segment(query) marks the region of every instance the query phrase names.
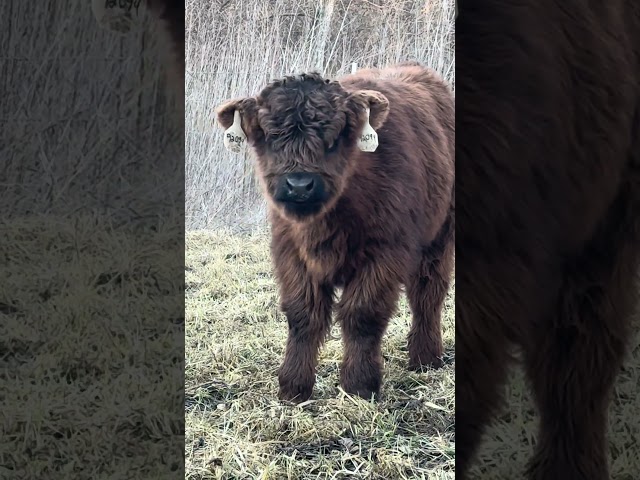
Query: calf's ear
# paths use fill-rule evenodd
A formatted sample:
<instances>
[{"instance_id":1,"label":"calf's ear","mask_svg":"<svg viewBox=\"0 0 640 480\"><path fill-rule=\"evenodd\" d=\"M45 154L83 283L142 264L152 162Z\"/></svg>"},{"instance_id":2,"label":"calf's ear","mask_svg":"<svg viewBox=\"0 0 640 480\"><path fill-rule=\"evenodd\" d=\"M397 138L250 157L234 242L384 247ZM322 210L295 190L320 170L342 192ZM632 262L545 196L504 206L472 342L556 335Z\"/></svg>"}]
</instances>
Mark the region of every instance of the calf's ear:
<instances>
[{"instance_id":1,"label":"calf's ear","mask_svg":"<svg viewBox=\"0 0 640 480\"><path fill-rule=\"evenodd\" d=\"M357 145L360 150L364 152L374 152L378 146L378 135L375 130L383 125L388 115L389 107L388 99L381 93L373 90L359 90L349 95L349 102L351 105L352 117L352 121L359 134Z\"/></svg>"},{"instance_id":2,"label":"calf's ear","mask_svg":"<svg viewBox=\"0 0 640 480\"><path fill-rule=\"evenodd\" d=\"M377 129L381 127L387 118L389 110L389 102L386 96L379 92L374 90L358 90L349 95L349 99L357 108L359 119L362 126L366 121L366 111L369 110L369 123L372 128Z\"/></svg>"},{"instance_id":3,"label":"calf's ear","mask_svg":"<svg viewBox=\"0 0 640 480\"><path fill-rule=\"evenodd\" d=\"M257 121L257 103L255 98L251 97L229 100L216 108L216 119L218 124L225 129L224 136L224 144L227 149L235 153L242 151L246 146L247 141L254 144L260 131L260 128Z\"/></svg>"}]
</instances>

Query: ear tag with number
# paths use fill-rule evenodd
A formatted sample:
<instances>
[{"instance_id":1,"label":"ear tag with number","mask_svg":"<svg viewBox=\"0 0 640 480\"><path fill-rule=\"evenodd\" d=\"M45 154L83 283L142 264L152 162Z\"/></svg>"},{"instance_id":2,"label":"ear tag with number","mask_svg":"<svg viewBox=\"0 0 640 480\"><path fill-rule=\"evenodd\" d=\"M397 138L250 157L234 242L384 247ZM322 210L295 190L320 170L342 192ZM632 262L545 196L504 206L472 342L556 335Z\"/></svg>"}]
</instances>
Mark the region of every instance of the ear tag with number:
<instances>
[{"instance_id":1,"label":"ear tag with number","mask_svg":"<svg viewBox=\"0 0 640 480\"><path fill-rule=\"evenodd\" d=\"M378 136L376 132L372 127L369 122L370 109L368 107L366 110L366 118L364 127L360 135L359 139L357 143L359 149L364 152L373 152L377 149L378 145Z\"/></svg>"},{"instance_id":2,"label":"ear tag with number","mask_svg":"<svg viewBox=\"0 0 640 480\"><path fill-rule=\"evenodd\" d=\"M234 114L234 119L233 123L224 133L224 146L230 151L234 153L239 153L246 148L246 140L247 138L241 126L241 119L239 111L235 109Z\"/></svg>"}]
</instances>

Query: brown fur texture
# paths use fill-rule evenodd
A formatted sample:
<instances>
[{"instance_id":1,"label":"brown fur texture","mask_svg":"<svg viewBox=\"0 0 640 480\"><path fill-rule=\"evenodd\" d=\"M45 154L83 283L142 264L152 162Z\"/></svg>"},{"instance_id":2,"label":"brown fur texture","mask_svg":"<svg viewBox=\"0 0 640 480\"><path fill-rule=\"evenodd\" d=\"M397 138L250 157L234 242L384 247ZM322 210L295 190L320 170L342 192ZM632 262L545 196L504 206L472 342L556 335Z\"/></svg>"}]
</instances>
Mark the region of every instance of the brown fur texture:
<instances>
[{"instance_id":1,"label":"brown fur texture","mask_svg":"<svg viewBox=\"0 0 640 480\"><path fill-rule=\"evenodd\" d=\"M514 346L522 351L523 362L541 418L535 449L526 474L530 480L566 479L608 480L606 435L608 399L626 351L633 310L637 303L640 244L640 10L636 2L533 1L513 2L490 0L481 5L463 4L456 24L458 130L460 134L456 147L458 211L457 235L456 358L456 464L460 478L465 478L486 426L501 405L504 382Z\"/></svg>"},{"instance_id":2,"label":"brown fur texture","mask_svg":"<svg viewBox=\"0 0 640 480\"><path fill-rule=\"evenodd\" d=\"M454 261L454 102L450 90L434 72L412 61L382 70L364 70L332 82L315 73L287 77L267 85L257 97L229 101L218 109L218 121L225 129L231 125L236 108L241 112L243 129L257 157L257 171L269 203L272 232L272 255L281 298L281 306L288 320L289 334L284 361L279 371L280 399L299 402L310 398L314 384L318 351L328 332L334 309L343 332L344 354L340 374L343 390L367 398L380 394L382 365L381 340L390 318L395 311L402 285L405 285L414 318L408 340L410 369L442 365L441 310L448 289ZM281 202L282 180L295 171L314 176L316 203ZM374 153L360 152L355 144L366 122L364 110L371 108L370 123L379 134L379 146ZM335 302L335 288L344 288L340 300Z\"/></svg>"},{"instance_id":3,"label":"brown fur texture","mask_svg":"<svg viewBox=\"0 0 640 480\"><path fill-rule=\"evenodd\" d=\"M161 24L161 31L164 36L164 43L160 49L166 49L165 63L167 67L169 86L175 94L179 112L183 112L184 108L185 53L185 2L174 0L146 0L148 6L156 18Z\"/></svg>"}]
</instances>

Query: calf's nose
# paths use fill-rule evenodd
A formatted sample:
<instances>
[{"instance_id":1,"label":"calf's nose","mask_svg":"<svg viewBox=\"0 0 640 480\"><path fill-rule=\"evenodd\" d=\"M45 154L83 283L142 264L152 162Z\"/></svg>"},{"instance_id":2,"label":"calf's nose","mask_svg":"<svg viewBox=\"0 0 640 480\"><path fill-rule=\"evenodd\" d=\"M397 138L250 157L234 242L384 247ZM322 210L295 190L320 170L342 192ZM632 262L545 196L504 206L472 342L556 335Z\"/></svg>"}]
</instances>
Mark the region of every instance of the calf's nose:
<instances>
[{"instance_id":1,"label":"calf's nose","mask_svg":"<svg viewBox=\"0 0 640 480\"><path fill-rule=\"evenodd\" d=\"M283 202L304 203L315 203L323 201L324 193L324 184L320 175L315 173L296 172L283 175L278 179L274 193L275 200Z\"/></svg>"},{"instance_id":2,"label":"calf's nose","mask_svg":"<svg viewBox=\"0 0 640 480\"><path fill-rule=\"evenodd\" d=\"M297 197L302 197L312 194L315 185L314 176L309 174L294 173L287 176L285 180L286 187L290 195Z\"/></svg>"}]
</instances>

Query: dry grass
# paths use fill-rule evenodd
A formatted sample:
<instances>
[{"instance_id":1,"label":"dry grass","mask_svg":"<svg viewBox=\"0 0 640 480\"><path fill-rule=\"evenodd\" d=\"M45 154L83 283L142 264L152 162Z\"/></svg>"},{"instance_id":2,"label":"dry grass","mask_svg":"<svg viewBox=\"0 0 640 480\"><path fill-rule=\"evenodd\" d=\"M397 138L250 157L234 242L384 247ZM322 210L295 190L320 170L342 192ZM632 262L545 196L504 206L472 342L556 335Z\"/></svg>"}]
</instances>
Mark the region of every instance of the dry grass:
<instances>
[{"instance_id":1,"label":"dry grass","mask_svg":"<svg viewBox=\"0 0 640 480\"><path fill-rule=\"evenodd\" d=\"M4 73L0 109L3 115L0 133L0 211L22 216L33 212L66 216L98 211L111 221L118 222L156 214L164 207L163 215L172 215L183 208L184 193L174 186L183 183L184 164L177 160L184 156L183 131L175 120L175 98L168 99L162 64L158 59L157 26L146 17L145 27L123 37L98 27L89 2L63 0L49 4L38 2L4 2L0 8L0 70Z\"/></svg>"},{"instance_id":2,"label":"dry grass","mask_svg":"<svg viewBox=\"0 0 640 480\"><path fill-rule=\"evenodd\" d=\"M441 479L454 477L454 368L453 364L454 320L454 288L446 302L444 317L444 337L448 360L444 369L421 374L408 372L405 345L410 318L404 297L384 340L384 399L379 403L371 403L347 395L338 388L338 368L341 357L339 329L335 328L322 351L312 400L301 406L286 406L278 403L276 370L282 358L287 332L286 322L278 307L278 296L269 256L267 235L234 236L228 233L198 231L187 234L186 245L186 474L188 479L330 479L353 478L382 479Z\"/></svg>"},{"instance_id":3,"label":"dry grass","mask_svg":"<svg viewBox=\"0 0 640 480\"><path fill-rule=\"evenodd\" d=\"M153 24L123 37L98 27L88 1L64 0L56 2L3 2L0 6L0 70L3 75L0 102L0 306L0 479L41 479L174 478L182 469L183 404L181 367L184 325L182 276L183 227L183 138L179 122L175 122L175 98L168 100Z\"/></svg>"},{"instance_id":4,"label":"dry grass","mask_svg":"<svg viewBox=\"0 0 640 480\"><path fill-rule=\"evenodd\" d=\"M236 236L229 233L198 231L187 235L186 364L186 473L188 479L304 479L355 478L388 479L453 478L455 459L454 426L455 407L453 290L447 304L444 336L450 363L442 370L422 375L405 372L406 358L403 349L409 316L404 299L385 339L385 398L377 405L344 395L338 387L337 371L341 355L340 340L331 338L322 350L313 400L302 407L283 406L276 399L277 385L276 370L282 357L287 325L277 306L277 291L271 274L266 235ZM508 386L508 405L487 433L471 478L491 480L520 477L535 443L537 418L520 370L515 369ZM631 354L619 376L610 415L611 465L613 479L627 480L636 479L640 464L637 447L640 443L640 399L636 394L640 386L640 336L632 341ZM334 328L333 337L340 333Z\"/></svg>"},{"instance_id":5,"label":"dry grass","mask_svg":"<svg viewBox=\"0 0 640 480\"><path fill-rule=\"evenodd\" d=\"M102 217L86 217L71 219L44 217L0 222L0 450L0 479L131 478L172 479L181 468L182 395L181 348L184 329L182 306L182 280L174 274L181 269L182 258L175 255L177 231L170 225L159 225L158 231L107 227Z\"/></svg>"}]
</instances>

